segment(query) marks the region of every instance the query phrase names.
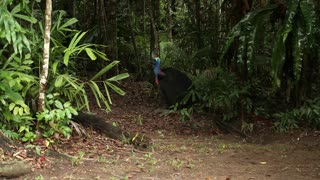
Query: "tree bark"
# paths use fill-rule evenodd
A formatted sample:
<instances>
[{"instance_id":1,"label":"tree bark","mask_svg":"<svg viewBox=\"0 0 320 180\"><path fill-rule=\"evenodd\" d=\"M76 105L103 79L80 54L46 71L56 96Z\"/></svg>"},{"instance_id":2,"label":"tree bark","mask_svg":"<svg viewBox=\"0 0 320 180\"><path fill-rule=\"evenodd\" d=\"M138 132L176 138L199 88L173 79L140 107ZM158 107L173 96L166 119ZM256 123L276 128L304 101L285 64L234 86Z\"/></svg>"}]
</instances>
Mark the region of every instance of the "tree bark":
<instances>
[{"instance_id":1,"label":"tree bark","mask_svg":"<svg viewBox=\"0 0 320 180\"><path fill-rule=\"evenodd\" d=\"M196 14L195 18L197 33L197 45L198 49L201 49L203 46L202 38L201 33L202 35L201 28L201 14L200 9L201 5L199 0L195 0L195 14Z\"/></svg>"},{"instance_id":2,"label":"tree bark","mask_svg":"<svg viewBox=\"0 0 320 180\"><path fill-rule=\"evenodd\" d=\"M11 151L14 149L11 147L18 146L18 144L5 136L1 130L0 131L0 149L4 150L6 152Z\"/></svg>"},{"instance_id":3,"label":"tree bark","mask_svg":"<svg viewBox=\"0 0 320 180\"><path fill-rule=\"evenodd\" d=\"M28 164L24 162L20 161L11 161L7 162L1 162L0 165L0 177L11 178L15 178L26 174L31 172L31 166Z\"/></svg>"},{"instance_id":4,"label":"tree bark","mask_svg":"<svg viewBox=\"0 0 320 180\"><path fill-rule=\"evenodd\" d=\"M149 13L151 29L151 35L150 48L150 52L155 54L158 56L160 56L160 47L159 40L158 27L159 23L158 25L160 14L160 4L159 0L154 0L156 1L149 0Z\"/></svg>"},{"instance_id":5,"label":"tree bark","mask_svg":"<svg viewBox=\"0 0 320 180\"><path fill-rule=\"evenodd\" d=\"M110 138L114 139L131 144L136 148L143 149L148 148L151 142L150 138L142 134L133 134L124 131L118 127L116 127L108 123L102 118L99 117L95 115L89 114L80 111L78 115L73 117L74 121L79 123L85 127L90 127L95 130Z\"/></svg>"},{"instance_id":6,"label":"tree bark","mask_svg":"<svg viewBox=\"0 0 320 180\"><path fill-rule=\"evenodd\" d=\"M133 29L134 29L133 26L132 17L134 17L134 15L132 11L131 5L132 1L129 1L128 4L128 16L129 24L128 22L129 28L129 32L130 30L132 44L134 49L134 54L136 58L138 56L138 52L135 38L135 33Z\"/></svg>"},{"instance_id":7,"label":"tree bark","mask_svg":"<svg viewBox=\"0 0 320 180\"><path fill-rule=\"evenodd\" d=\"M118 59L118 55L117 36L117 0L105 0L105 4L106 24L106 41L106 45L110 46L109 47L107 50L107 53L110 59L114 59L112 60Z\"/></svg>"},{"instance_id":8,"label":"tree bark","mask_svg":"<svg viewBox=\"0 0 320 180\"><path fill-rule=\"evenodd\" d=\"M168 42L173 42L173 7L175 2L174 1L176 0L167 0L167 27L168 25L167 34L167 38Z\"/></svg>"},{"instance_id":9,"label":"tree bark","mask_svg":"<svg viewBox=\"0 0 320 180\"><path fill-rule=\"evenodd\" d=\"M50 38L51 22L52 2L52 0L46 0L45 20L45 32L44 43L43 58L43 62L41 74L40 79L39 92L38 111L41 112L44 110L45 106L45 95L47 82L48 74L49 63L50 43Z\"/></svg>"}]
</instances>

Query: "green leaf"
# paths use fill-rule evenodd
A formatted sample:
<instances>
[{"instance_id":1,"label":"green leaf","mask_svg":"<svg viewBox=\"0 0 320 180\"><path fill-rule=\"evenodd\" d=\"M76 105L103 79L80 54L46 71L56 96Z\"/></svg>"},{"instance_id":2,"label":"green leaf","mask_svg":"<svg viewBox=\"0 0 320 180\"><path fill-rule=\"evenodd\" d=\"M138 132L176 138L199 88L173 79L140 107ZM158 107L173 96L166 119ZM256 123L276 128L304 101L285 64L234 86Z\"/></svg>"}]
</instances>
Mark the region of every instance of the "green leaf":
<instances>
[{"instance_id":1,"label":"green leaf","mask_svg":"<svg viewBox=\"0 0 320 180\"><path fill-rule=\"evenodd\" d=\"M64 108L67 108L71 106L71 103L70 102L66 102L65 104L64 102Z\"/></svg>"},{"instance_id":2,"label":"green leaf","mask_svg":"<svg viewBox=\"0 0 320 180\"><path fill-rule=\"evenodd\" d=\"M55 87L61 87L62 86L64 81L64 77L62 76L58 76L56 79L55 83Z\"/></svg>"},{"instance_id":3,"label":"green leaf","mask_svg":"<svg viewBox=\"0 0 320 180\"><path fill-rule=\"evenodd\" d=\"M316 22L315 9L313 2L309 0L304 0L300 1L300 8L303 15L304 20L306 28L306 34L309 35L313 33L313 27Z\"/></svg>"},{"instance_id":4,"label":"green leaf","mask_svg":"<svg viewBox=\"0 0 320 180\"><path fill-rule=\"evenodd\" d=\"M18 132L22 132L26 130L26 127L24 126L20 126L19 130L18 131Z\"/></svg>"},{"instance_id":5,"label":"green leaf","mask_svg":"<svg viewBox=\"0 0 320 180\"><path fill-rule=\"evenodd\" d=\"M33 17L20 14L13 14L13 16L24 20L34 24L34 23L38 22L36 21L38 20Z\"/></svg>"},{"instance_id":6,"label":"green leaf","mask_svg":"<svg viewBox=\"0 0 320 180\"><path fill-rule=\"evenodd\" d=\"M46 96L48 99L52 99L53 98L53 94L49 94Z\"/></svg>"},{"instance_id":7,"label":"green leaf","mask_svg":"<svg viewBox=\"0 0 320 180\"><path fill-rule=\"evenodd\" d=\"M79 21L75 18L72 18L70 19L65 23L61 26L58 28L62 29L70 26L76 23L77 22Z\"/></svg>"},{"instance_id":8,"label":"green leaf","mask_svg":"<svg viewBox=\"0 0 320 180\"><path fill-rule=\"evenodd\" d=\"M101 107L100 100L99 101L100 95L98 92L100 91L98 87L95 82L91 81L89 81L88 84L92 91L96 100L98 106Z\"/></svg>"},{"instance_id":9,"label":"green leaf","mask_svg":"<svg viewBox=\"0 0 320 180\"><path fill-rule=\"evenodd\" d=\"M60 109L64 109L62 103L60 101L56 100L55 101L55 106Z\"/></svg>"},{"instance_id":10,"label":"green leaf","mask_svg":"<svg viewBox=\"0 0 320 180\"><path fill-rule=\"evenodd\" d=\"M59 62L57 61L55 61L52 65L53 74L56 74L58 65L59 65Z\"/></svg>"},{"instance_id":11,"label":"green leaf","mask_svg":"<svg viewBox=\"0 0 320 180\"><path fill-rule=\"evenodd\" d=\"M30 108L28 106L24 108L25 115L26 114L30 114Z\"/></svg>"},{"instance_id":12,"label":"green leaf","mask_svg":"<svg viewBox=\"0 0 320 180\"><path fill-rule=\"evenodd\" d=\"M25 45L29 51L30 53L31 51L30 44L28 38L27 40L26 36L22 35L22 40ZM22 48L21 47L21 49L22 49ZM22 50L21 51L22 53Z\"/></svg>"},{"instance_id":13,"label":"green leaf","mask_svg":"<svg viewBox=\"0 0 320 180\"><path fill-rule=\"evenodd\" d=\"M63 62L67 67L69 62L70 57L73 52L68 49L65 51L65 52L63 60Z\"/></svg>"},{"instance_id":14,"label":"green leaf","mask_svg":"<svg viewBox=\"0 0 320 180\"><path fill-rule=\"evenodd\" d=\"M19 111L19 107L15 107L13 113L13 115L18 115Z\"/></svg>"},{"instance_id":15,"label":"green leaf","mask_svg":"<svg viewBox=\"0 0 320 180\"><path fill-rule=\"evenodd\" d=\"M103 82L103 84L105 89L106 95L107 93L107 98L109 102L109 104L112 104L111 96L110 95L107 84L105 83L107 82Z\"/></svg>"},{"instance_id":16,"label":"green leaf","mask_svg":"<svg viewBox=\"0 0 320 180\"><path fill-rule=\"evenodd\" d=\"M37 155L40 156L41 156L41 148L38 146L35 147Z\"/></svg>"},{"instance_id":17,"label":"green leaf","mask_svg":"<svg viewBox=\"0 0 320 180\"><path fill-rule=\"evenodd\" d=\"M65 109L65 113L68 119L71 119L72 118L72 114L71 114L69 109Z\"/></svg>"},{"instance_id":18,"label":"green leaf","mask_svg":"<svg viewBox=\"0 0 320 180\"><path fill-rule=\"evenodd\" d=\"M120 88L110 82L106 82L108 86L112 89L117 93L120 95L124 96L125 94L125 92Z\"/></svg>"},{"instance_id":19,"label":"green leaf","mask_svg":"<svg viewBox=\"0 0 320 180\"><path fill-rule=\"evenodd\" d=\"M61 120L65 119L66 115L65 111L59 111L58 113Z\"/></svg>"},{"instance_id":20,"label":"green leaf","mask_svg":"<svg viewBox=\"0 0 320 180\"><path fill-rule=\"evenodd\" d=\"M92 81L98 78L108 71L109 70L120 62L121 61L114 61L112 62L101 70L93 77L90 79Z\"/></svg>"},{"instance_id":21,"label":"green leaf","mask_svg":"<svg viewBox=\"0 0 320 180\"><path fill-rule=\"evenodd\" d=\"M86 33L87 32L79 32L75 34L70 43L68 48L66 49L74 49L82 38Z\"/></svg>"},{"instance_id":22,"label":"green leaf","mask_svg":"<svg viewBox=\"0 0 320 180\"><path fill-rule=\"evenodd\" d=\"M85 50L87 54L90 58L92 60L96 60L97 58L93 52L92 49L88 48L85 48Z\"/></svg>"},{"instance_id":23,"label":"green leaf","mask_svg":"<svg viewBox=\"0 0 320 180\"><path fill-rule=\"evenodd\" d=\"M13 109L16 105L15 103L10 103L9 107L9 111L12 111Z\"/></svg>"},{"instance_id":24,"label":"green leaf","mask_svg":"<svg viewBox=\"0 0 320 180\"><path fill-rule=\"evenodd\" d=\"M292 51L293 57L293 69L295 80L300 80L300 77L302 69L303 55L303 46L305 38L305 37L302 31L301 25L299 20L297 20L297 24L296 28L292 31L293 38L292 39L293 53Z\"/></svg>"},{"instance_id":25,"label":"green leaf","mask_svg":"<svg viewBox=\"0 0 320 180\"><path fill-rule=\"evenodd\" d=\"M115 76L108 79L106 80L111 81L118 81L129 77L129 74L127 73L121 73L123 74L119 74Z\"/></svg>"},{"instance_id":26,"label":"green leaf","mask_svg":"<svg viewBox=\"0 0 320 180\"><path fill-rule=\"evenodd\" d=\"M18 114L21 116L23 115L24 109L25 108L20 107L19 110Z\"/></svg>"},{"instance_id":27,"label":"green leaf","mask_svg":"<svg viewBox=\"0 0 320 180\"><path fill-rule=\"evenodd\" d=\"M74 115L78 115L78 112L73 108L69 108L70 112Z\"/></svg>"},{"instance_id":28,"label":"green leaf","mask_svg":"<svg viewBox=\"0 0 320 180\"><path fill-rule=\"evenodd\" d=\"M11 11L11 14L15 14L21 11L21 5L20 4L16 5Z\"/></svg>"},{"instance_id":29,"label":"green leaf","mask_svg":"<svg viewBox=\"0 0 320 180\"><path fill-rule=\"evenodd\" d=\"M33 64L33 60L25 60L24 59L23 64L28 65L29 65Z\"/></svg>"}]
</instances>

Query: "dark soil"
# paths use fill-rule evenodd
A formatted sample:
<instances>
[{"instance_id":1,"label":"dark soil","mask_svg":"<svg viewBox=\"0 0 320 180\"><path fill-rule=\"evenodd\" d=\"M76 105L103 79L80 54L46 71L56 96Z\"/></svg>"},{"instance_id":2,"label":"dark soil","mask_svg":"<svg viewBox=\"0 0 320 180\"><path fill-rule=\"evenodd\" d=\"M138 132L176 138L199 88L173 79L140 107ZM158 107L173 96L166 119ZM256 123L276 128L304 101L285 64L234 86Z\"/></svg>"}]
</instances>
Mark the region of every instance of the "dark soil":
<instances>
[{"instance_id":1,"label":"dark soil","mask_svg":"<svg viewBox=\"0 0 320 180\"><path fill-rule=\"evenodd\" d=\"M44 162L31 173L17 179L134 179L138 180L149 179L199 179L210 180L219 179L223 180L232 179L272 179L281 180L320 179L320 132L314 131L296 131L286 134L277 134L268 127L257 130L247 140L235 134L223 134L212 125L213 117L195 116L192 122L180 122L177 115L164 116L165 110L154 97L152 89L148 88L148 84L143 82L127 83L124 88L128 94L123 97L113 96L112 113L107 113L95 107L93 112L111 124L116 124L124 130L134 134L143 134L150 138L150 145L148 149L141 148L135 149L129 145L125 145L121 142L107 138L86 127L89 137L74 136L71 140L62 140L54 145L54 149L70 158L54 156L47 156Z\"/></svg>"}]
</instances>

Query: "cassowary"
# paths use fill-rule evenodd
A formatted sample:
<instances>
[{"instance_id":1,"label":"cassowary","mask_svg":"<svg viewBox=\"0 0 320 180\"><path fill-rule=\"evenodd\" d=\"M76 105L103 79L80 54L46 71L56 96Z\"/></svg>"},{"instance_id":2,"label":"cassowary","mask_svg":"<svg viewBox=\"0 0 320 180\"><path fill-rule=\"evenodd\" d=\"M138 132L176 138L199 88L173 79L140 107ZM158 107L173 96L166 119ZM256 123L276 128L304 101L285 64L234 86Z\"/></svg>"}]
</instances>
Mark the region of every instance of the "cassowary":
<instances>
[{"instance_id":1,"label":"cassowary","mask_svg":"<svg viewBox=\"0 0 320 180\"><path fill-rule=\"evenodd\" d=\"M188 89L192 84L192 82L188 77L187 75L176 69L171 67L162 69L160 67L160 58L155 58L154 61L154 69L153 69L155 76L155 81L156 85L158 85L166 101L166 104L170 106L173 105L181 100L181 99L185 94Z\"/></svg>"}]
</instances>

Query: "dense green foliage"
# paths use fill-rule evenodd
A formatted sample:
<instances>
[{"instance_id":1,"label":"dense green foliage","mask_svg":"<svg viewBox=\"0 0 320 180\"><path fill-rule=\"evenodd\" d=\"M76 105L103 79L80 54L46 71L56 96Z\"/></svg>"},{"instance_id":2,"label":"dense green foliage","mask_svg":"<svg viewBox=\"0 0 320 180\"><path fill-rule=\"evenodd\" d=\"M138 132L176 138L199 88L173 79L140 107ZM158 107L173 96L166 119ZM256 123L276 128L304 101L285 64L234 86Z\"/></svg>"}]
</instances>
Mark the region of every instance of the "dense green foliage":
<instances>
[{"instance_id":1,"label":"dense green foliage","mask_svg":"<svg viewBox=\"0 0 320 180\"><path fill-rule=\"evenodd\" d=\"M197 109L202 111L211 112L225 120L240 119L244 122L251 122L255 116L263 116L275 122L276 129L280 131L286 131L306 124L319 129L319 125L316 102L312 99L320 97L316 88L320 85L313 78L317 72L319 53L319 43L315 40L319 35L319 29L317 25L319 21L313 1L307 0L290 1L286 4L277 3L268 5L262 8L253 9L234 25L228 35L223 46L220 46L221 52L219 59L219 64L217 64L217 57L213 57L209 54L215 51L210 44L205 45L206 48L191 48L191 54L189 47L181 43L189 36L178 38L175 44L169 43L162 43L164 64L177 67L189 73L194 80L194 86L182 104L191 100L197 102L184 116L188 116ZM187 111L183 108L179 113Z\"/></svg>"},{"instance_id":2,"label":"dense green foliage","mask_svg":"<svg viewBox=\"0 0 320 180\"><path fill-rule=\"evenodd\" d=\"M32 5L25 1L18 3L11 1L2 1L0 8L1 15L0 20L0 43L3 47L0 53L0 63L1 67L0 74L0 108L1 112L0 117L0 126L2 131L8 136L15 139L20 137L22 141L32 141L38 138L37 132L41 132L44 137L49 138L56 133L61 134L68 138L71 134L71 122L72 116L77 115L77 111L83 109L90 110L88 95L90 89L96 100L99 107L104 108L109 111L112 103L109 91L110 88L120 95L126 94L114 83L128 77L128 73L122 73L106 79L101 78L104 74L117 65L120 61L110 61L100 49L105 46L90 43L83 40L87 32L81 32L71 27L78 21L74 18L66 18L66 13L63 11L57 11L53 12L53 23L51 31L52 35L51 42L49 73L46 95L45 111L41 112L37 112L37 102L39 90L39 74L42 63L43 35L43 22L44 16L41 11L34 9L30 9ZM95 61L99 59L107 62L105 66L97 73L85 78L81 77L78 71L80 62Z\"/></svg>"},{"instance_id":3,"label":"dense green foliage","mask_svg":"<svg viewBox=\"0 0 320 180\"><path fill-rule=\"evenodd\" d=\"M271 89L284 97L283 103L288 103L294 106L302 106L298 114L296 110L281 109L289 113L281 112L276 112L274 118L279 119L276 123L276 127L286 127L288 129L297 127L296 119L302 116L303 113L309 98L319 97L318 92L311 92L312 87L318 84L312 84L312 73L316 72L313 66L318 64L315 60L319 58L319 43L315 40L319 33L319 27L315 26L318 21L313 1L307 0L288 1L285 7L281 4L275 4L253 11L244 17L232 30L229 35L220 60L223 61L225 56L230 48L232 43L238 40L239 45L237 50L238 54L233 60L234 60L242 77L250 82L255 77L257 70L264 68L258 60L257 56L262 54L255 50L259 46L259 40L265 42L264 49L272 48L272 55L268 57L270 63L262 63L270 66L270 74L273 80L273 88ZM286 8L282 18L279 23L272 22L268 27L265 20L275 18L271 16L282 8ZM267 28L272 28L274 40L269 45L264 38L256 38L260 34L267 34ZM309 116L305 114L305 122L318 127L320 123Z\"/></svg>"},{"instance_id":4,"label":"dense green foliage","mask_svg":"<svg viewBox=\"0 0 320 180\"><path fill-rule=\"evenodd\" d=\"M38 112L37 105L39 86L39 76L43 58L44 10L45 1L30 1L2 0L0 4L0 99L0 128L7 135L13 138L20 138L24 141L33 141L41 132L44 137L49 138L56 133L69 137L71 132L71 119L81 109L90 110L89 94L93 94L94 103L110 112L112 102L109 91L111 89L122 96L126 93L117 86L118 82L128 77L128 73L120 73L121 70L129 71L136 80L153 80L152 68L148 63L154 50L159 50L163 67L174 67L186 73L193 81L193 86L180 105L175 106L172 111L180 113L182 120L192 119L192 113L197 112L213 114L215 118L227 121L239 121L246 123L253 123L256 116L262 116L274 123L274 127L280 131L287 131L301 126L320 127L318 108L320 82L315 77L319 76L319 41L320 36L319 17L320 2L314 0L266 1L197 0L117 1L105 0L53 1L53 12L49 72L45 112Z\"/></svg>"}]
</instances>

